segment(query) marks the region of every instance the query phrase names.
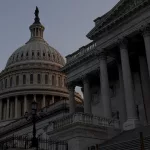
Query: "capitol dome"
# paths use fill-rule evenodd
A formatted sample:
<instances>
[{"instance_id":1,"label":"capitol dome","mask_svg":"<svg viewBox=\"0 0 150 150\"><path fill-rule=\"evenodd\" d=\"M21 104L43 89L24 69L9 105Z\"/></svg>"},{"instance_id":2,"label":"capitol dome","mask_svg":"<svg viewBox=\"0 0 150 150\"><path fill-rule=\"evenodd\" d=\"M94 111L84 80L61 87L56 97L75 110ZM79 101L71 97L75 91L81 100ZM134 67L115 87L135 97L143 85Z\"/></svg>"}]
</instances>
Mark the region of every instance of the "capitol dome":
<instances>
[{"instance_id":1,"label":"capitol dome","mask_svg":"<svg viewBox=\"0 0 150 150\"><path fill-rule=\"evenodd\" d=\"M38 8L36 8L35 15L34 23L29 27L31 33L31 37L26 43L26 44L17 49L10 57L7 62L5 69L0 73L0 120L9 120L18 118L24 116L25 112L31 112L31 105L34 100L38 103L38 111L44 108L50 107L55 104L64 100L66 101L69 100L69 95L68 90L66 86L66 75L59 70L66 64L64 60L60 53L48 44L43 38L44 26L40 23L39 12ZM75 93L75 98L77 103L83 102L79 94Z\"/></svg>"},{"instance_id":2,"label":"capitol dome","mask_svg":"<svg viewBox=\"0 0 150 150\"><path fill-rule=\"evenodd\" d=\"M43 38L44 26L40 23L39 18L34 20L36 21L30 26L31 36L30 40L24 45L19 48L12 54L8 60L6 67L6 68L9 67L22 63L20 64L23 64L27 62L33 62L31 61L38 62L45 62L50 64L54 64L62 67L63 66L65 65L65 62L63 58L60 53L48 44Z\"/></svg>"}]
</instances>

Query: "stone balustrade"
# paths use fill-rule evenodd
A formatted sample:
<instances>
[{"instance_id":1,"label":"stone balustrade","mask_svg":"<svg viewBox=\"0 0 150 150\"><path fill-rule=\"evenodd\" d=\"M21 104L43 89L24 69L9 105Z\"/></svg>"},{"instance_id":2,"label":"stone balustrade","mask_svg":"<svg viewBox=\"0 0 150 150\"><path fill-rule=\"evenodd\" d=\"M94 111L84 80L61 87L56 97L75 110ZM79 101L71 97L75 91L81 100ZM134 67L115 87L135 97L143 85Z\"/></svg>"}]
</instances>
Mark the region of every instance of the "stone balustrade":
<instances>
[{"instance_id":1,"label":"stone balustrade","mask_svg":"<svg viewBox=\"0 0 150 150\"><path fill-rule=\"evenodd\" d=\"M62 118L58 120L53 121L52 125L51 123L52 128L51 126L51 131L59 129L70 125L77 124L94 125L100 127L110 127L118 129L120 128L119 121L111 119L110 119L103 117L99 117L88 114L80 113L74 113L76 114L72 114Z\"/></svg>"},{"instance_id":2,"label":"stone balustrade","mask_svg":"<svg viewBox=\"0 0 150 150\"><path fill-rule=\"evenodd\" d=\"M65 58L67 58L67 63L68 63L80 57L81 56L85 55L85 53L86 53L91 50L92 50L96 47L96 43L94 42L93 42L89 44L80 48L78 49L80 50L78 50L74 53L70 55L69 55Z\"/></svg>"}]
</instances>

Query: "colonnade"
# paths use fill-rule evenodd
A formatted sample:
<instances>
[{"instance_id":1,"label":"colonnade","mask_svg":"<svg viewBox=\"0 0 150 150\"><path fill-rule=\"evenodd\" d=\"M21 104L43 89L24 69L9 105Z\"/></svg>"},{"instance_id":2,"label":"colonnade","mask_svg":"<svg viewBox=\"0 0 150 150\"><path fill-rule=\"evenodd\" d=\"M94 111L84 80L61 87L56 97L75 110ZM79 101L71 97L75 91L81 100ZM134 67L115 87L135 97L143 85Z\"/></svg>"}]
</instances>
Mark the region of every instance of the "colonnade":
<instances>
[{"instance_id":1,"label":"colonnade","mask_svg":"<svg viewBox=\"0 0 150 150\"><path fill-rule=\"evenodd\" d=\"M23 95L15 96L4 98L0 100L0 120L5 120L18 118L22 116L24 116L25 112L31 112L31 107L32 101L36 101L38 104L38 110L54 103L60 100L61 100L61 98L60 96L48 95L41 95L41 97L40 99L38 98L39 94L35 94L31 95ZM29 96L29 100L28 98Z\"/></svg>"},{"instance_id":2,"label":"colonnade","mask_svg":"<svg viewBox=\"0 0 150 150\"><path fill-rule=\"evenodd\" d=\"M125 113L127 114L123 116L126 117L126 121L124 124L124 128L126 129L130 129L140 125L140 123L138 119L135 101L134 96L133 84L132 79L132 75L129 58L128 49L128 42L126 38L122 38L117 41L117 44L120 50L120 56L121 64L118 64L118 69L120 73L119 72L120 87L123 91L124 97L122 97L122 105L126 104L123 107ZM109 84L107 68L107 54L105 53L105 49L99 53L98 57L99 61L100 75L100 83L101 95L101 99L103 103L104 115L104 117L108 118L112 118L111 102L109 94ZM150 72L150 31L148 30L144 31L142 35L143 35L145 45L146 57L146 58L143 56L139 56L140 71L142 76L142 81L143 85L146 89L147 90L149 85L148 84ZM89 83L88 75L85 75L82 80L83 85L84 89L84 113L88 113L91 114L91 95ZM70 83L69 85L70 101L70 113L74 113L75 112L74 93L74 89L75 85ZM144 93L148 95L148 90ZM146 63L146 59L147 58L147 65ZM148 65L148 67L145 66Z\"/></svg>"}]
</instances>

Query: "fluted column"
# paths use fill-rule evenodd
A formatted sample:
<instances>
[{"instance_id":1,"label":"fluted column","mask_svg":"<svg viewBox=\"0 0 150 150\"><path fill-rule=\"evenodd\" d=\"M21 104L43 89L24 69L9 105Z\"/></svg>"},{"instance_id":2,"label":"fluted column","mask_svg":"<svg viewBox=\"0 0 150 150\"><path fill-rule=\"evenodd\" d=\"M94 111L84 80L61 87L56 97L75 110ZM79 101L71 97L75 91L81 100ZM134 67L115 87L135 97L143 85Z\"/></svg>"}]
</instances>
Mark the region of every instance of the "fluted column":
<instances>
[{"instance_id":1,"label":"fluted column","mask_svg":"<svg viewBox=\"0 0 150 150\"><path fill-rule=\"evenodd\" d=\"M27 97L28 96L24 95L24 115L25 113L26 111L27 113Z\"/></svg>"},{"instance_id":2,"label":"fluted column","mask_svg":"<svg viewBox=\"0 0 150 150\"><path fill-rule=\"evenodd\" d=\"M42 106L43 109L46 105L45 96L46 95L43 95Z\"/></svg>"},{"instance_id":3,"label":"fluted column","mask_svg":"<svg viewBox=\"0 0 150 150\"><path fill-rule=\"evenodd\" d=\"M9 102L9 98L7 98L7 114L6 119L9 119L9 112L10 108L8 107L10 107Z\"/></svg>"},{"instance_id":4,"label":"fluted column","mask_svg":"<svg viewBox=\"0 0 150 150\"><path fill-rule=\"evenodd\" d=\"M120 119L121 123L124 123L126 120L126 109L125 98L124 89L123 80L122 69L120 64L118 64L119 79L119 99L120 113Z\"/></svg>"},{"instance_id":5,"label":"fluted column","mask_svg":"<svg viewBox=\"0 0 150 150\"><path fill-rule=\"evenodd\" d=\"M84 113L92 114L90 113L92 113L91 110L91 96L90 85L88 77L84 77L83 79L84 91Z\"/></svg>"},{"instance_id":6,"label":"fluted column","mask_svg":"<svg viewBox=\"0 0 150 150\"><path fill-rule=\"evenodd\" d=\"M0 99L0 120L2 120L2 99Z\"/></svg>"},{"instance_id":7,"label":"fluted column","mask_svg":"<svg viewBox=\"0 0 150 150\"><path fill-rule=\"evenodd\" d=\"M100 82L101 92L101 96L103 104L104 114L105 117L110 118L112 117L111 104L109 90L109 83L108 79L107 64L107 58L105 53L103 53L105 52L101 53L99 57L101 58L99 58L100 62Z\"/></svg>"},{"instance_id":8,"label":"fluted column","mask_svg":"<svg viewBox=\"0 0 150 150\"><path fill-rule=\"evenodd\" d=\"M18 97L16 95L15 100L15 118L19 117L18 116Z\"/></svg>"},{"instance_id":9,"label":"fluted column","mask_svg":"<svg viewBox=\"0 0 150 150\"><path fill-rule=\"evenodd\" d=\"M55 101L54 99L55 99L53 95L52 98L52 103L56 102Z\"/></svg>"},{"instance_id":10,"label":"fluted column","mask_svg":"<svg viewBox=\"0 0 150 150\"><path fill-rule=\"evenodd\" d=\"M150 106L150 83L148 69L146 59L144 56L139 56L140 71L141 79L142 87L143 95L145 110L146 115L147 123L150 123L150 108L149 110Z\"/></svg>"},{"instance_id":11,"label":"fluted column","mask_svg":"<svg viewBox=\"0 0 150 150\"><path fill-rule=\"evenodd\" d=\"M70 113L74 113L75 111L75 100L74 96L75 88L73 85L69 85L68 87L69 91L69 109L70 107L69 111L70 109Z\"/></svg>"},{"instance_id":12,"label":"fluted column","mask_svg":"<svg viewBox=\"0 0 150 150\"><path fill-rule=\"evenodd\" d=\"M132 79L131 70L129 60L129 58L127 44L127 40L123 39L124 40L120 40L119 43L121 59L122 68L123 76L124 85L125 97L126 106L127 118L127 122L124 123L124 130L129 130L134 128L138 126L139 124L137 115L135 102L134 99L133 87L132 82L133 84Z\"/></svg>"},{"instance_id":13,"label":"fluted column","mask_svg":"<svg viewBox=\"0 0 150 150\"><path fill-rule=\"evenodd\" d=\"M10 119L14 118L13 117L13 111L14 111L13 107L13 103L14 102L10 101Z\"/></svg>"},{"instance_id":14,"label":"fluted column","mask_svg":"<svg viewBox=\"0 0 150 150\"><path fill-rule=\"evenodd\" d=\"M147 61L149 73L149 77L150 75L150 25L149 25L145 27L144 27L143 31L143 35L145 46Z\"/></svg>"},{"instance_id":15,"label":"fluted column","mask_svg":"<svg viewBox=\"0 0 150 150\"><path fill-rule=\"evenodd\" d=\"M33 101L37 102L36 101L36 94L34 94L33 97Z\"/></svg>"}]
</instances>

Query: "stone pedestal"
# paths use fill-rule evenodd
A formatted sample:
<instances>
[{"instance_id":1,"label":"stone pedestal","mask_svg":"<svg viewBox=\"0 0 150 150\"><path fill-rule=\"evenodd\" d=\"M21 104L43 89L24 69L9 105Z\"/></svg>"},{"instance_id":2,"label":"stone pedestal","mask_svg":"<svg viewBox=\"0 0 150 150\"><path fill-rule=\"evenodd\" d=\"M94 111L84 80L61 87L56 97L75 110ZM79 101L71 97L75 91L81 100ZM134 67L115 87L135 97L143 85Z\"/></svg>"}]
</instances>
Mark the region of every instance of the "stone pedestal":
<instances>
[{"instance_id":1,"label":"stone pedestal","mask_svg":"<svg viewBox=\"0 0 150 150\"><path fill-rule=\"evenodd\" d=\"M140 126L141 125L138 119L128 119L123 125L123 129L126 130L131 130Z\"/></svg>"}]
</instances>

